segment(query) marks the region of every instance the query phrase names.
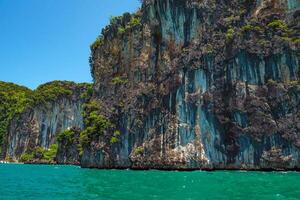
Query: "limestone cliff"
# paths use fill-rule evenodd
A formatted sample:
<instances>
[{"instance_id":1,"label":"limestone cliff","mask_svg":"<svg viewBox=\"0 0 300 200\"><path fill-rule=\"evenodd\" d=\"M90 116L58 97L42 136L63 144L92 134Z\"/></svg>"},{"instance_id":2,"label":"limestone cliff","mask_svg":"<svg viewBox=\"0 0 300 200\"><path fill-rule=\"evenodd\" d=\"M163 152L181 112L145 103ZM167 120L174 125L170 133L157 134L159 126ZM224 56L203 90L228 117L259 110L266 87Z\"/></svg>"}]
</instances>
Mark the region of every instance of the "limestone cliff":
<instances>
[{"instance_id":1,"label":"limestone cliff","mask_svg":"<svg viewBox=\"0 0 300 200\"><path fill-rule=\"evenodd\" d=\"M112 18L110 25L103 30L102 34L92 46L91 64L94 81L94 93L92 99L98 109L87 109L87 129L82 136L85 140L81 162L82 167L111 168L207 169L300 169L300 118L299 113L300 99L299 70L300 21L299 0L238 1L194 0L144 0L141 10L134 14L125 14L121 17ZM100 121L101 127L96 125Z\"/></svg>"},{"instance_id":2,"label":"limestone cliff","mask_svg":"<svg viewBox=\"0 0 300 200\"><path fill-rule=\"evenodd\" d=\"M36 158L32 155L37 154L37 149L42 150L42 149L46 150L50 148L50 146L57 143L57 135L61 132L73 128L83 129L82 106L84 102L84 97L82 96L89 86L86 84L77 84L70 82L57 82L57 81L42 85L37 90L33 92L32 99L32 103L28 105L24 111L14 116L9 125L8 130L6 150L6 157L10 159L18 161L23 155L27 156L24 161L33 162L38 162L43 159L41 156ZM78 152L72 153L74 154L69 155L70 159L74 158L78 161ZM63 164L65 161L63 157L59 156L56 161ZM61 145L58 150L58 154L61 155L61 151L66 151Z\"/></svg>"}]
</instances>

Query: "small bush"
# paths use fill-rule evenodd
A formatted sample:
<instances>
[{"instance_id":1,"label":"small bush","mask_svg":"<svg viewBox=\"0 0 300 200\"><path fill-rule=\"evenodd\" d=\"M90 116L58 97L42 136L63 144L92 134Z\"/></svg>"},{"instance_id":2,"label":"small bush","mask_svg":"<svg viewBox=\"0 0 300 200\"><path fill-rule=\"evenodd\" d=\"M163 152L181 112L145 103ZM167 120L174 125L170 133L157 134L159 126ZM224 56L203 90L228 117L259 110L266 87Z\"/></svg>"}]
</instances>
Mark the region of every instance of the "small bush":
<instances>
[{"instance_id":1,"label":"small bush","mask_svg":"<svg viewBox=\"0 0 300 200\"><path fill-rule=\"evenodd\" d=\"M255 26L248 24L246 25L240 28L242 29L239 29L243 32L253 31L262 32L263 30L264 29L259 26Z\"/></svg>"},{"instance_id":2,"label":"small bush","mask_svg":"<svg viewBox=\"0 0 300 200\"><path fill-rule=\"evenodd\" d=\"M234 29L231 28L227 30L226 35L225 34L226 40L227 42L232 40L234 35Z\"/></svg>"},{"instance_id":3,"label":"small bush","mask_svg":"<svg viewBox=\"0 0 300 200\"><path fill-rule=\"evenodd\" d=\"M102 38L98 37L97 37L93 44L91 44L90 49L93 51L97 49L102 43Z\"/></svg>"},{"instance_id":4,"label":"small bush","mask_svg":"<svg viewBox=\"0 0 300 200\"><path fill-rule=\"evenodd\" d=\"M242 29L239 29L243 32L247 32L248 31L253 30L253 26L252 26L249 24L246 25L240 28Z\"/></svg>"},{"instance_id":5,"label":"small bush","mask_svg":"<svg viewBox=\"0 0 300 200\"><path fill-rule=\"evenodd\" d=\"M268 28L279 29L285 32L288 32L289 30L288 26L287 25L284 21L280 20L275 20L271 22L266 26L270 27Z\"/></svg>"},{"instance_id":6,"label":"small bush","mask_svg":"<svg viewBox=\"0 0 300 200\"><path fill-rule=\"evenodd\" d=\"M33 154L35 159L41 159L39 160L43 159L44 154L46 151L47 150L41 147L37 147L34 151Z\"/></svg>"},{"instance_id":7,"label":"small bush","mask_svg":"<svg viewBox=\"0 0 300 200\"><path fill-rule=\"evenodd\" d=\"M29 162L27 161L33 160L34 156L33 154L25 153L21 155L20 160L22 162Z\"/></svg>"},{"instance_id":8,"label":"small bush","mask_svg":"<svg viewBox=\"0 0 300 200\"><path fill-rule=\"evenodd\" d=\"M113 134L113 136L110 141L111 144L115 144L115 143L119 142L119 137L121 134L121 133L119 130L115 130Z\"/></svg>"},{"instance_id":9,"label":"small bush","mask_svg":"<svg viewBox=\"0 0 300 200\"><path fill-rule=\"evenodd\" d=\"M257 43L261 46L263 47L267 45L268 45L268 41L263 39L260 39L260 41L259 39Z\"/></svg>"},{"instance_id":10,"label":"small bush","mask_svg":"<svg viewBox=\"0 0 300 200\"><path fill-rule=\"evenodd\" d=\"M5 160L9 162L14 162L14 159L11 157L10 156L6 156Z\"/></svg>"},{"instance_id":11,"label":"small bush","mask_svg":"<svg viewBox=\"0 0 300 200\"><path fill-rule=\"evenodd\" d=\"M118 30L118 35L122 35L123 34L128 30L137 26L141 25L141 21L140 18L136 17L132 17L130 21L129 21L125 27L119 27Z\"/></svg>"},{"instance_id":12,"label":"small bush","mask_svg":"<svg viewBox=\"0 0 300 200\"><path fill-rule=\"evenodd\" d=\"M115 24L117 22L118 18L117 16L111 16L110 19L110 24Z\"/></svg>"},{"instance_id":13,"label":"small bush","mask_svg":"<svg viewBox=\"0 0 300 200\"><path fill-rule=\"evenodd\" d=\"M49 161L54 160L56 156L58 148L58 145L57 144L53 144L51 145L50 145L49 149L44 151L42 159Z\"/></svg>"},{"instance_id":14,"label":"small bush","mask_svg":"<svg viewBox=\"0 0 300 200\"><path fill-rule=\"evenodd\" d=\"M74 140L74 137L75 133L73 129L68 129L70 130L65 130L59 133L57 137L57 141L59 142L63 142L68 145L72 144Z\"/></svg>"},{"instance_id":15,"label":"small bush","mask_svg":"<svg viewBox=\"0 0 300 200\"><path fill-rule=\"evenodd\" d=\"M114 131L114 134L113 134L115 137L119 137L121 134L122 133L118 130Z\"/></svg>"},{"instance_id":16,"label":"small bush","mask_svg":"<svg viewBox=\"0 0 300 200\"><path fill-rule=\"evenodd\" d=\"M114 144L120 141L119 140L117 137L113 136L110 141L111 144Z\"/></svg>"},{"instance_id":17,"label":"small bush","mask_svg":"<svg viewBox=\"0 0 300 200\"><path fill-rule=\"evenodd\" d=\"M120 35L124 34L126 31L127 30L123 27L119 27L118 30L117 34L118 33Z\"/></svg>"},{"instance_id":18,"label":"small bush","mask_svg":"<svg viewBox=\"0 0 300 200\"><path fill-rule=\"evenodd\" d=\"M135 148L134 153L136 155L140 155L144 153L144 147L142 146Z\"/></svg>"},{"instance_id":19,"label":"small bush","mask_svg":"<svg viewBox=\"0 0 300 200\"><path fill-rule=\"evenodd\" d=\"M117 76L118 77L114 77L111 82L113 85L120 85L128 83L128 80L122 79L121 77Z\"/></svg>"},{"instance_id":20,"label":"small bush","mask_svg":"<svg viewBox=\"0 0 300 200\"><path fill-rule=\"evenodd\" d=\"M136 17L132 17L129 23L128 24L129 27L131 28L141 25L141 21L140 18Z\"/></svg>"}]
</instances>

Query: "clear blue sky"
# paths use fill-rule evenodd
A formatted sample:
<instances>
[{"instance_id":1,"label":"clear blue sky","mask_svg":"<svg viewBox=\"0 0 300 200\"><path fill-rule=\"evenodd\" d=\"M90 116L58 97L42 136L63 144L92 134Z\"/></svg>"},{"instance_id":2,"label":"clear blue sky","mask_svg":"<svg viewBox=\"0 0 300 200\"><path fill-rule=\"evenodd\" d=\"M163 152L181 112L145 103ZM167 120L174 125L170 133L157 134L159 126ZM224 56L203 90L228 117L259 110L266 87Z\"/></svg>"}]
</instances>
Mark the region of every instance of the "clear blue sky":
<instances>
[{"instance_id":1,"label":"clear blue sky","mask_svg":"<svg viewBox=\"0 0 300 200\"><path fill-rule=\"evenodd\" d=\"M11 82L26 86L32 89L43 83L54 80L68 80L78 82L92 82L88 60L90 53L89 46L100 33L102 28L108 24L110 16L122 15L125 12L135 12L140 6L139 0L0 0L0 80Z\"/></svg>"}]
</instances>

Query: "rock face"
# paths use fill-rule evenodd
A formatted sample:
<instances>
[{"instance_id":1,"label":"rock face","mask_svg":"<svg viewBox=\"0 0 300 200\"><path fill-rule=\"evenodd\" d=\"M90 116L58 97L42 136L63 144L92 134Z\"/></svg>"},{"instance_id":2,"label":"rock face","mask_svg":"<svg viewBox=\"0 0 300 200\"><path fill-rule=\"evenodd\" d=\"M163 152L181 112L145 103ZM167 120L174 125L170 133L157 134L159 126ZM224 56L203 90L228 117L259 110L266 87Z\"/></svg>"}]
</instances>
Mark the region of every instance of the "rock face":
<instances>
[{"instance_id":1,"label":"rock face","mask_svg":"<svg viewBox=\"0 0 300 200\"><path fill-rule=\"evenodd\" d=\"M299 8L300 6L300 1L298 0L288 0L287 2L287 6L289 10L293 10Z\"/></svg>"},{"instance_id":2,"label":"rock face","mask_svg":"<svg viewBox=\"0 0 300 200\"><path fill-rule=\"evenodd\" d=\"M126 14L113 20L111 24L104 29L98 43L92 46L93 51L91 60L93 77L95 82L93 99L101 104L101 114L115 124L114 128L105 131L85 145L81 162L82 167L115 168L203 169L300 169L300 121L299 108L300 104L299 63L300 26L299 21L299 1L222 1L206 0L202 1L190 0L150 0L144 2L141 10L132 15ZM116 136L114 130L119 130L121 134Z\"/></svg>"},{"instance_id":3,"label":"rock face","mask_svg":"<svg viewBox=\"0 0 300 200\"><path fill-rule=\"evenodd\" d=\"M28 110L19 117L14 119L11 123L9 131L9 145L8 149L7 154L13 158L17 158L29 148L33 148L39 146L44 148L48 148L52 144L56 142L55 138L56 134L63 130L73 127L83 127L83 122L81 113L80 102L62 98L55 102L49 102L44 105Z\"/></svg>"},{"instance_id":4,"label":"rock face","mask_svg":"<svg viewBox=\"0 0 300 200\"><path fill-rule=\"evenodd\" d=\"M58 138L58 149L56 157L56 160L58 164L74 164L79 165L80 163L81 144L80 143L80 130L81 132L82 128L77 128L80 126L74 126L70 129L67 130L71 133L68 138ZM61 137L61 134L60 136L57 137Z\"/></svg>"},{"instance_id":5,"label":"rock face","mask_svg":"<svg viewBox=\"0 0 300 200\"><path fill-rule=\"evenodd\" d=\"M83 128L82 106L84 99L80 96L87 89L84 87L75 86L68 88L68 95L61 95L33 106L28 107L25 111L18 115L16 115L10 123L7 139L8 143L6 151L6 157L15 160L20 160L21 154L33 152L38 146L44 149L48 149L51 145L56 143L57 134L62 131L74 127L81 129ZM65 160L62 157L58 157L58 162L63 164ZM66 151L65 149L59 148L60 151ZM61 152L57 154L62 154ZM76 154L75 159L76 161Z\"/></svg>"}]
</instances>

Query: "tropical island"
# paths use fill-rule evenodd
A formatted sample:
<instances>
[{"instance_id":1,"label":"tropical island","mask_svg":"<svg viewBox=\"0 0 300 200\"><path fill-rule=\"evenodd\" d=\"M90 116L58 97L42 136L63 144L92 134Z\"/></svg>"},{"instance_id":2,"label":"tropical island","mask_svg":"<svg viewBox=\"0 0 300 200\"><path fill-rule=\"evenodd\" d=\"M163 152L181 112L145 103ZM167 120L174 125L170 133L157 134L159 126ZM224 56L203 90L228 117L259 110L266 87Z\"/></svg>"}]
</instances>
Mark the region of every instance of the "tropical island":
<instances>
[{"instance_id":1,"label":"tropical island","mask_svg":"<svg viewBox=\"0 0 300 200\"><path fill-rule=\"evenodd\" d=\"M132 14L128 13L118 17L112 17L109 24L91 46L90 68L93 79L93 84L62 81L55 81L39 86L35 91L12 83L0 82L0 131L1 159L11 162L50 164L75 164L85 168L92 168L188 170L203 169L207 170L228 169L263 170L300 170L300 164L300 63L300 0L266 0L262 1L238 0L220 2L191 0L144 0L141 9Z\"/></svg>"}]
</instances>

